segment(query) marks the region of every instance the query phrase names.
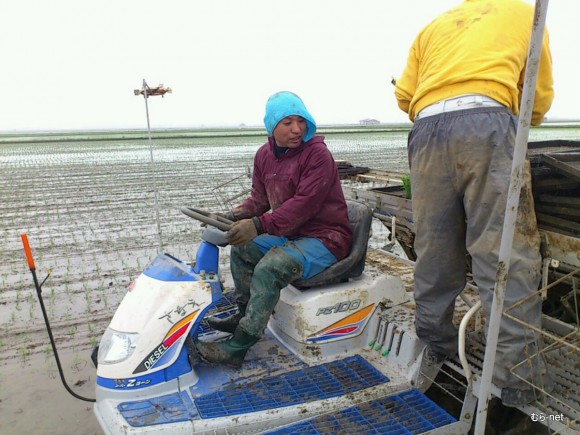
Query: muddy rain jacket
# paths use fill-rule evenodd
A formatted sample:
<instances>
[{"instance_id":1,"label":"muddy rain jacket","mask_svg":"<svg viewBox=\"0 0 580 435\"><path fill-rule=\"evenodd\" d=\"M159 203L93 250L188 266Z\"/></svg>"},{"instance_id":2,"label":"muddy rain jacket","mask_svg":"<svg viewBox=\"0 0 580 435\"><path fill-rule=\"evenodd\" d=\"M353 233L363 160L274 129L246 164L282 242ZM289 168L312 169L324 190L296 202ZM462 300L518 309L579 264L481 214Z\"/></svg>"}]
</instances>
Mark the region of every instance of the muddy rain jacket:
<instances>
[{"instance_id":1,"label":"muddy rain jacket","mask_svg":"<svg viewBox=\"0 0 580 435\"><path fill-rule=\"evenodd\" d=\"M339 260L347 256L352 244L352 235L348 219L347 207L341 185L336 164L321 135L315 137L294 149L290 149L284 154L277 158L274 153L274 141L272 137L255 154L251 196L232 210L237 220L258 216L264 232L273 235L286 237L290 239L301 237L314 237L320 240Z\"/></svg>"}]
</instances>

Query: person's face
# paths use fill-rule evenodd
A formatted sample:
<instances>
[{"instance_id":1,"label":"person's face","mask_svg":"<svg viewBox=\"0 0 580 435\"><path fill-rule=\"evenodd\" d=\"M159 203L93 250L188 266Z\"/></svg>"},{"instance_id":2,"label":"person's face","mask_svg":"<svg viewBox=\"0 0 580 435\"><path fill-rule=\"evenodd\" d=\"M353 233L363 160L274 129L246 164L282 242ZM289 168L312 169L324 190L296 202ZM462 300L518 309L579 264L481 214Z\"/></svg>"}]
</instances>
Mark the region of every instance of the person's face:
<instances>
[{"instance_id":1,"label":"person's face","mask_svg":"<svg viewBox=\"0 0 580 435\"><path fill-rule=\"evenodd\" d=\"M307 128L306 120L300 116L294 115L283 118L279 123L278 123L273 132L274 139L279 147L296 148L300 146Z\"/></svg>"}]
</instances>

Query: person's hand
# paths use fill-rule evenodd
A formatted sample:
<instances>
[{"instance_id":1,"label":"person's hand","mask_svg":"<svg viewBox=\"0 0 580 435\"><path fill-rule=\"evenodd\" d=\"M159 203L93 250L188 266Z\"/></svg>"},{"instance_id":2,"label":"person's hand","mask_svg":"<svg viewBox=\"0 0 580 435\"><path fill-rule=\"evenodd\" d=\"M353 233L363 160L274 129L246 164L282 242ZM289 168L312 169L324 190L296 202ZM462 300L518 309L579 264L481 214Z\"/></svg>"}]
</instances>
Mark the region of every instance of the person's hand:
<instances>
[{"instance_id":1,"label":"person's hand","mask_svg":"<svg viewBox=\"0 0 580 435\"><path fill-rule=\"evenodd\" d=\"M252 219L243 219L232 224L231 229L225 234L226 241L230 244L234 246L238 246L243 245L249 242L259 234L254 223Z\"/></svg>"},{"instance_id":2,"label":"person's hand","mask_svg":"<svg viewBox=\"0 0 580 435\"><path fill-rule=\"evenodd\" d=\"M216 213L216 214L225 218L233 222L234 222L237 220L232 211L231 210L225 213Z\"/></svg>"}]
</instances>

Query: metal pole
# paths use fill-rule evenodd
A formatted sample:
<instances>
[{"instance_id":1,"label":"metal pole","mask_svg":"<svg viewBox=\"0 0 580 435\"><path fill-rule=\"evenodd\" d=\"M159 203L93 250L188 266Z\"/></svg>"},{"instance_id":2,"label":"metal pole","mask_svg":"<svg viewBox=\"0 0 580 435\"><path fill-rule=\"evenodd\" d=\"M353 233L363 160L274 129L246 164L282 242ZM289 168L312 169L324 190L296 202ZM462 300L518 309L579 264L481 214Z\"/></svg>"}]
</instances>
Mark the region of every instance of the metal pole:
<instances>
[{"instance_id":1,"label":"metal pole","mask_svg":"<svg viewBox=\"0 0 580 435\"><path fill-rule=\"evenodd\" d=\"M29 268L31 273L41 308L42 313L57 366L60 378L63 385L69 394L78 399L89 402L96 402L96 399L83 397L72 390L65 379L64 373L58 352L56 344L52 331L43 299L42 292L42 286L50 274L40 283L39 283L36 271L35 264L30 247L28 239L26 234L22 232L21 237L23 245Z\"/></svg>"},{"instance_id":2,"label":"metal pole","mask_svg":"<svg viewBox=\"0 0 580 435\"><path fill-rule=\"evenodd\" d=\"M150 155L150 165L153 182L154 190L154 197L156 218L158 239L158 253L162 253L162 241L160 221L159 211L158 196L158 191L156 179L155 163L153 153L152 138L151 134L150 121L148 107L148 86L144 78L143 80L143 94L145 103L147 122L148 135Z\"/></svg>"},{"instance_id":3,"label":"metal pole","mask_svg":"<svg viewBox=\"0 0 580 435\"><path fill-rule=\"evenodd\" d=\"M496 279L487 335L487 342L481 379L474 434L483 435L485 430L492 377L495 361L499 331L503 308L517 215L520 193L527 150L527 145L541 51L546 17L549 0L536 0L528 55L515 144L510 183L509 187L496 275Z\"/></svg>"}]
</instances>

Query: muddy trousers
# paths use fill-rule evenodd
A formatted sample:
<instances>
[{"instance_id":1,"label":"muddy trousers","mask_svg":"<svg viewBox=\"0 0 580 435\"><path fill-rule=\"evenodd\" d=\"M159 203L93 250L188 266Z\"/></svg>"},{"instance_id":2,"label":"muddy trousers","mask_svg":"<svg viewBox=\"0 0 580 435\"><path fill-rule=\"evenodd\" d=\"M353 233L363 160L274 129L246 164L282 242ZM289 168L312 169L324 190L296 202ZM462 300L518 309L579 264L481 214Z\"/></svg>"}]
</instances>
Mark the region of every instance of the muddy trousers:
<instances>
[{"instance_id":1,"label":"muddy trousers","mask_svg":"<svg viewBox=\"0 0 580 435\"><path fill-rule=\"evenodd\" d=\"M247 305L245 316L241 318L238 327L248 334L257 337L261 336L279 299L281 289L302 276L303 270L302 264L279 247L273 247L264 255L254 243L250 242L240 247L232 247L230 257L230 264L235 286L236 298L239 305Z\"/></svg>"},{"instance_id":2,"label":"muddy trousers","mask_svg":"<svg viewBox=\"0 0 580 435\"><path fill-rule=\"evenodd\" d=\"M471 255L473 277L478 287L485 313L489 313L491 308L511 169L517 120L506 108L479 108L440 114L417 120L409 135L408 148L411 176L413 213L416 229L415 249L418 256L415 267L416 330L420 339L438 353L451 356L457 352L457 329L453 321L456 298L466 285L466 253ZM528 161L521 191L516 231L514 237L504 308L508 308L538 289L541 268L540 239L535 218ZM526 383L510 372L514 365L529 359L515 371L518 375L539 383L545 370L543 358L536 357L538 335L533 330L504 317L501 324L493 381L500 387L529 388ZM534 297L508 313L535 327L539 327L541 318L541 299Z\"/></svg>"}]
</instances>

